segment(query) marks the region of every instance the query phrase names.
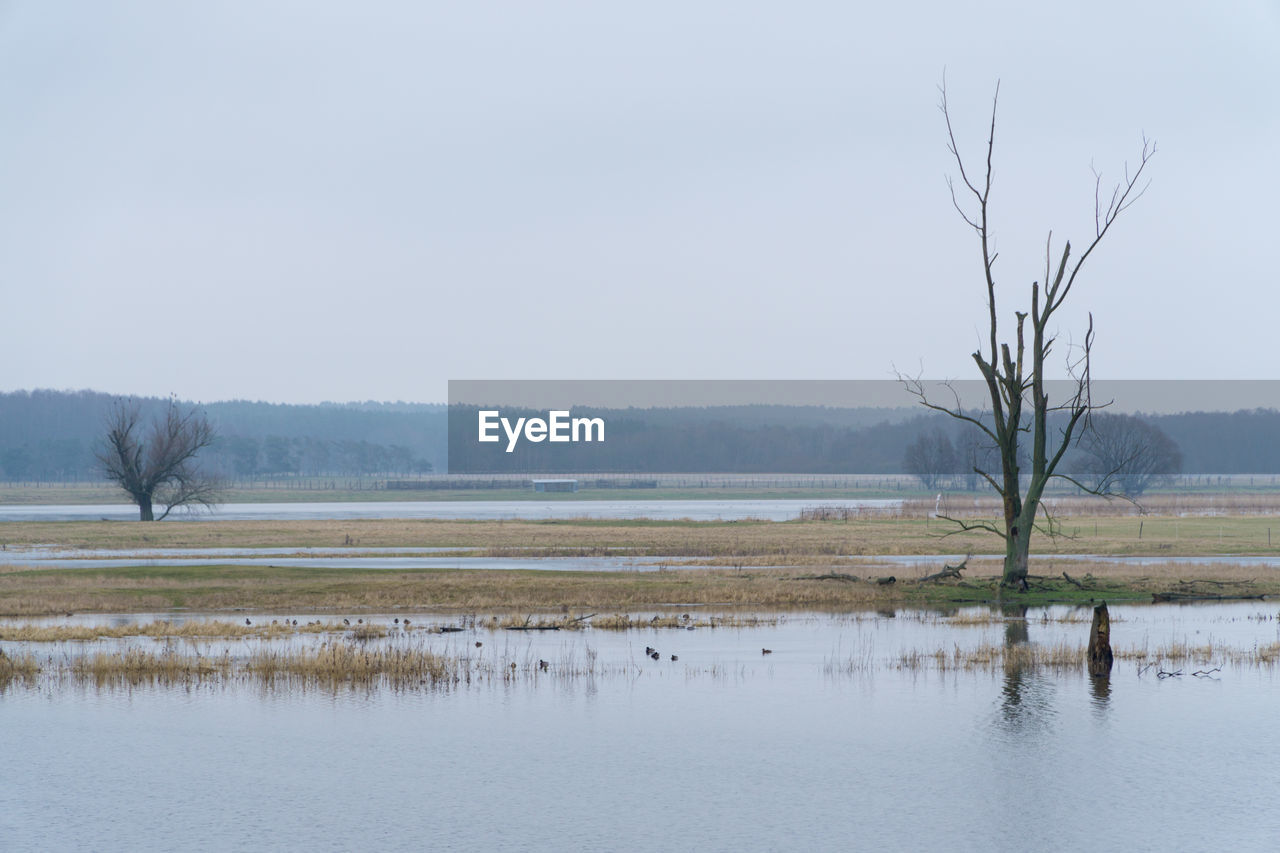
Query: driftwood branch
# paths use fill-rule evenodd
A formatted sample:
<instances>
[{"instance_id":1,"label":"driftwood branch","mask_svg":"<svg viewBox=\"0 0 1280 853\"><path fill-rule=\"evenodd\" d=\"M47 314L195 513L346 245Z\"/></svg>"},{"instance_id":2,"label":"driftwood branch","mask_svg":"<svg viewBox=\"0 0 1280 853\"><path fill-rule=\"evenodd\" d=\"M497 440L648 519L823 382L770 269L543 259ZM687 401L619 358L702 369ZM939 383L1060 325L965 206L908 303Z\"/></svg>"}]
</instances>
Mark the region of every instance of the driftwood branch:
<instances>
[{"instance_id":1,"label":"driftwood branch","mask_svg":"<svg viewBox=\"0 0 1280 853\"><path fill-rule=\"evenodd\" d=\"M841 573L825 573L827 574L800 576L795 578L795 580L832 580L848 582L860 582L861 579L856 575Z\"/></svg>"},{"instance_id":2,"label":"driftwood branch","mask_svg":"<svg viewBox=\"0 0 1280 853\"><path fill-rule=\"evenodd\" d=\"M560 630L561 625L540 623L538 624L532 624L532 614L529 614L523 624L519 626L508 626L506 630L519 631L545 631L549 630L556 631Z\"/></svg>"},{"instance_id":3,"label":"driftwood branch","mask_svg":"<svg viewBox=\"0 0 1280 853\"><path fill-rule=\"evenodd\" d=\"M1155 592L1152 598L1153 603L1159 603L1199 601L1253 600L1265 600L1266 594L1217 594L1211 593Z\"/></svg>"},{"instance_id":4,"label":"driftwood branch","mask_svg":"<svg viewBox=\"0 0 1280 853\"><path fill-rule=\"evenodd\" d=\"M916 582L920 584L931 582L936 582L945 579L952 578L957 580L961 578L961 573L967 566L967 561L971 555L967 555L959 564L954 566L945 563L942 570L919 578Z\"/></svg>"}]
</instances>

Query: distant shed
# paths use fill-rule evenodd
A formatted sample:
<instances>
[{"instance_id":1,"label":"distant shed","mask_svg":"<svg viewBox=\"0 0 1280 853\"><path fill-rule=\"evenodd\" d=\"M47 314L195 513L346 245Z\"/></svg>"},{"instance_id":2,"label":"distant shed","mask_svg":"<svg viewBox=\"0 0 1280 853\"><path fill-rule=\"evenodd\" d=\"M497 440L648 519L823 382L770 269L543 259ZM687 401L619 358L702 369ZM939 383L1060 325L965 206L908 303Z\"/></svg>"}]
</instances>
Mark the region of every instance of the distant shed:
<instances>
[{"instance_id":1,"label":"distant shed","mask_svg":"<svg viewBox=\"0 0 1280 853\"><path fill-rule=\"evenodd\" d=\"M579 487L579 483L577 479L534 479L531 481L536 492L577 492Z\"/></svg>"}]
</instances>

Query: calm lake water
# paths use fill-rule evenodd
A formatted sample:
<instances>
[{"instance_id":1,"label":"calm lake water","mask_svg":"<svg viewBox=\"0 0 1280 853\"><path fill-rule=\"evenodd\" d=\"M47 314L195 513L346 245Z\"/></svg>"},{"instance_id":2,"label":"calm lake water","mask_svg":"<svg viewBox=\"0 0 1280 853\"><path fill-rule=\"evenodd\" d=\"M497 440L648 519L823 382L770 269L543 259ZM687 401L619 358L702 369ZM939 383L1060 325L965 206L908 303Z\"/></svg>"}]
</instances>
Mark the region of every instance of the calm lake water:
<instances>
[{"instance_id":1,"label":"calm lake water","mask_svg":"<svg viewBox=\"0 0 1280 853\"><path fill-rule=\"evenodd\" d=\"M802 510L816 506L871 510L890 510L902 505L900 500L650 500L448 501L406 501L263 503L222 504L212 512L184 512L173 517L189 520L259 520L384 518L407 519L551 519L590 518L611 519L648 518L660 520L690 519L703 521L757 519L783 521L798 518ZM137 507L117 504L98 505L0 505L0 521L107 520L137 520Z\"/></svg>"},{"instance_id":2,"label":"calm lake water","mask_svg":"<svg viewBox=\"0 0 1280 853\"><path fill-rule=\"evenodd\" d=\"M786 850L792 849L995 850L1272 850L1280 833L1280 736L1274 722L1280 691L1273 669L1226 661L1213 677L1160 677L1120 660L1109 682L1071 671L904 669L894 663L906 651L1021 642L1083 642L1088 628L1064 608L1030 609L1025 618L965 624L920 611L853 615L788 614L757 628L537 633L471 630L455 634L395 633L384 641L519 665L520 676L437 689L266 687L248 680L181 686L97 687L50 679L0 692L0 848L126 850L218 849L413 850ZM1275 604L1254 603L1200 607L1114 607L1113 639L1118 648L1181 642L1247 649L1280 641ZM4 643L62 661L96 645ZM201 652L246 655L263 640L197 643ZM589 658L599 662L594 676L574 675ZM414 614L415 626L457 618ZM643 656L646 644L660 648L663 661Z\"/></svg>"}]
</instances>

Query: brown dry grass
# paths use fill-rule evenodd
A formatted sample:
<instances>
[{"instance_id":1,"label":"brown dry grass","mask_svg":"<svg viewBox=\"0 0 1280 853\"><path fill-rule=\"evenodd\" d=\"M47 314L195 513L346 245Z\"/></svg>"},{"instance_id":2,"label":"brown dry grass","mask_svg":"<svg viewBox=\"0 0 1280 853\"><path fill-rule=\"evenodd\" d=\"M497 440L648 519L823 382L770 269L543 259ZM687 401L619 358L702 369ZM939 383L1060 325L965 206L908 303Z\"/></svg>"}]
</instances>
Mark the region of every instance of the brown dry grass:
<instances>
[{"instance_id":1,"label":"brown dry grass","mask_svg":"<svg viewBox=\"0 0 1280 853\"><path fill-rule=\"evenodd\" d=\"M587 628L622 631L641 628L687 630L723 628L745 628L777 624L779 617L750 614L736 614L698 615L669 613L654 615L643 615L624 613L613 613L604 615L591 614L581 615L543 616L510 614L479 620L475 623L478 627L493 630L582 630Z\"/></svg>"},{"instance_id":2,"label":"brown dry grass","mask_svg":"<svg viewBox=\"0 0 1280 853\"><path fill-rule=\"evenodd\" d=\"M902 670L966 671L1004 668L1020 670L1046 668L1060 670L1084 668L1085 647L1064 642L1050 645L1023 643L1008 645L985 644L969 649L962 648L923 650L915 649L901 652L891 663L896 668Z\"/></svg>"},{"instance_id":3,"label":"brown dry grass","mask_svg":"<svg viewBox=\"0 0 1280 853\"><path fill-rule=\"evenodd\" d=\"M229 639L273 639L297 634L342 632L356 629L333 621L323 622L318 620L296 625L276 620L251 625L217 620L193 620L177 623L166 620L157 620L152 622L123 625L89 625L67 624L60 625L0 624L0 641L43 642L89 641L134 637L204 639L210 638ZM386 636L385 626L357 626L370 629L369 636Z\"/></svg>"},{"instance_id":4,"label":"brown dry grass","mask_svg":"<svg viewBox=\"0 0 1280 853\"><path fill-rule=\"evenodd\" d=\"M971 648L960 647L904 650L886 662L891 668L907 671L965 672L998 670L1015 671L1043 669L1084 672L1087 647L1063 641L1051 644L1028 643L1006 644L984 644ZM1195 645L1176 641L1156 646L1116 647L1113 652L1116 660L1133 661L1144 673L1150 667L1195 665L1205 668L1225 665L1271 668L1280 665L1280 642L1243 647L1211 642ZM827 673L850 675L874 671L879 663L865 654L851 656L841 660L828 660L824 667Z\"/></svg>"},{"instance_id":5,"label":"brown dry grass","mask_svg":"<svg viewBox=\"0 0 1280 853\"><path fill-rule=\"evenodd\" d=\"M147 567L101 570L46 570L0 574L0 614L24 616L79 612L146 612L181 608L203 611L247 610L286 613L300 611L330 613L430 611L473 613L481 611L584 613L675 610L695 606L766 610L805 609L832 611L868 610L895 604L963 604L1003 599L1013 603L1082 602L1092 599L1133 600L1168 591L1209 595L1280 594L1280 575L1267 567L1222 564L1197 566L1174 563L1123 565L1040 558L1033 561L1032 594L1012 596L997 589L1000 561L972 559L962 583L914 584L909 581L936 567L868 566L861 581L803 579L812 572L789 568L739 570L707 569L636 572L581 572L450 570L395 571L218 566ZM1061 579L1063 570L1085 583L1083 591ZM894 574L899 582L885 586L874 583L875 576Z\"/></svg>"},{"instance_id":6,"label":"brown dry grass","mask_svg":"<svg viewBox=\"0 0 1280 853\"><path fill-rule=\"evenodd\" d=\"M0 691L13 684L37 685L41 676L104 687L164 684L251 682L267 688L300 684L332 689L346 686L366 688L385 687L396 689L524 680L535 683L542 677L562 680L611 674L635 674L632 663L601 663L593 649L581 660L570 657L554 661L525 660L497 657L440 654L423 645L371 645L350 641L326 641L313 648L258 651L243 660L227 654L208 656L169 645L159 652L136 649L96 652L58 662L51 658L43 665L29 654L11 658L0 652ZM868 646L845 658L825 660L823 670L828 675L851 676L872 673L883 667L908 672L1017 672L1043 670L1080 673L1084 670L1085 649L1082 644L1062 643L985 644L970 648L908 649L886 658L877 658ZM1220 666L1273 668L1280 663L1280 643L1244 647L1208 642L1197 646L1178 641L1154 647L1116 648L1116 659L1134 663L1140 675L1147 672L1183 674L1191 666L1201 667L1200 675Z\"/></svg>"},{"instance_id":7,"label":"brown dry grass","mask_svg":"<svg viewBox=\"0 0 1280 853\"><path fill-rule=\"evenodd\" d=\"M33 684L40 671L40 667L34 655L29 653L9 654L0 649L0 692L14 682L22 684Z\"/></svg>"},{"instance_id":8,"label":"brown dry grass","mask_svg":"<svg viewBox=\"0 0 1280 853\"><path fill-rule=\"evenodd\" d=\"M318 648L297 650L261 651L252 655L244 669L248 674L268 682L285 679L330 683L349 682L368 684L385 680L393 684L436 684L469 681L473 665L469 658L441 655L421 647L371 647L362 644L340 643L324 643Z\"/></svg>"},{"instance_id":9,"label":"brown dry grass","mask_svg":"<svg viewBox=\"0 0 1280 853\"><path fill-rule=\"evenodd\" d=\"M172 646L158 653L139 649L110 652L104 651L73 658L66 666L66 673L76 680L90 682L102 687L120 684L136 685L147 683L186 683L219 676L225 677L232 672L233 664L229 655L214 657L182 653Z\"/></svg>"},{"instance_id":10,"label":"brown dry grass","mask_svg":"<svg viewBox=\"0 0 1280 853\"><path fill-rule=\"evenodd\" d=\"M1000 539L980 532L957 534L953 524L928 516L932 509L909 504L902 517L800 522L553 521L334 520L330 521L169 521L157 524L110 522L11 522L0 527L5 545L52 543L71 548L111 549L143 557L149 548L351 547L474 548L488 556L606 556L620 554L681 558L712 558L723 565L815 565L852 555L903 554L992 553L1000 548ZM1080 553L1170 555L1261 553L1280 555L1280 505L1261 516L1241 512L1227 516L1161 514L1138 515L1131 504L1114 502L1097 507L1078 498L1050 501L1059 537L1037 536L1032 547L1039 554ZM996 508L990 502L965 499L970 505L950 509L965 518L995 518ZM1216 497L1220 509L1229 501L1272 501L1271 496Z\"/></svg>"},{"instance_id":11,"label":"brown dry grass","mask_svg":"<svg viewBox=\"0 0 1280 853\"><path fill-rule=\"evenodd\" d=\"M536 682L543 678L561 680L634 671L629 664L601 665L594 650L588 649L582 661L572 655L551 661L440 654L421 644L371 646L357 641L325 641L311 648L257 651L246 658L235 658L228 653L212 656L182 650L171 644L157 652L139 649L94 652L68 659L49 659L42 664L30 654L16 659L0 655L0 691L14 682L33 687L43 675L55 683L89 683L99 687L137 686L146 684L179 685L206 682L223 684L233 682L256 684L266 688L300 685L334 689L343 687L408 689L422 686L435 687L482 682Z\"/></svg>"},{"instance_id":12,"label":"brown dry grass","mask_svg":"<svg viewBox=\"0 0 1280 853\"><path fill-rule=\"evenodd\" d=\"M1054 514L1090 518L1149 516L1176 517L1206 515L1211 516L1280 515L1280 491L1255 492L1241 491L1212 492L1178 491L1145 495L1135 501L1123 498L1105 498L1085 495L1049 496L1045 502ZM994 496L948 495L941 502L942 514L956 517L995 516L1002 510L1000 500ZM933 514L938 504L934 499L911 499L904 501L898 513L898 517L922 519Z\"/></svg>"}]
</instances>

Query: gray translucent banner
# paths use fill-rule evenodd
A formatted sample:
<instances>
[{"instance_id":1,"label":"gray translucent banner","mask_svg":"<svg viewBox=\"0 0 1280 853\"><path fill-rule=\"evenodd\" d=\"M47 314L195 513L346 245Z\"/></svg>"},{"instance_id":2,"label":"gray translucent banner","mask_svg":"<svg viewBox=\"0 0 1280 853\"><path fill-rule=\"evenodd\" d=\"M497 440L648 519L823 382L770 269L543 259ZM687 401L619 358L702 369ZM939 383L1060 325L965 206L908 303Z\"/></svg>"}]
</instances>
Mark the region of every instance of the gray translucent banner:
<instances>
[{"instance_id":1,"label":"gray translucent banner","mask_svg":"<svg viewBox=\"0 0 1280 853\"><path fill-rule=\"evenodd\" d=\"M448 389L449 405L504 405L535 409L587 407L619 409L664 407L765 406L816 406L832 408L891 408L919 406L919 398L913 393L915 380L629 380L449 380ZM1195 411L1229 412L1244 409L1280 409L1280 380L1095 380L1091 385L1094 403L1107 403L1110 412L1166 414ZM920 379L919 383L929 396L950 403L956 395L969 408L990 408L986 384L979 380L953 380ZM1051 400L1060 400L1075 392L1075 383L1069 380L1050 380L1045 383Z\"/></svg>"},{"instance_id":2,"label":"gray translucent banner","mask_svg":"<svg viewBox=\"0 0 1280 853\"><path fill-rule=\"evenodd\" d=\"M923 430L954 430L945 415L929 410L924 400L978 417L992 408L986 385L979 380L905 380L450 380L449 385L449 474L514 474L688 472L727 473L787 472L856 473L901 473L904 444ZM1228 435L1243 419L1225 420L1225 413L1280 410L1280 380L1098 380L1089 388L1093 404L1106 414L1138 415L1190 436L1182 442L1203 442L1203 434ZM1045 383L1051 405L1068 402L1078 387L1072 380L1056 380ZM1219 421L1182 416L1194 412L1219 413ZM1255 417L1247 435L1272 428ZM1260 461L1251 470L1266 470Z\"/></svg>"}]
</instances>

